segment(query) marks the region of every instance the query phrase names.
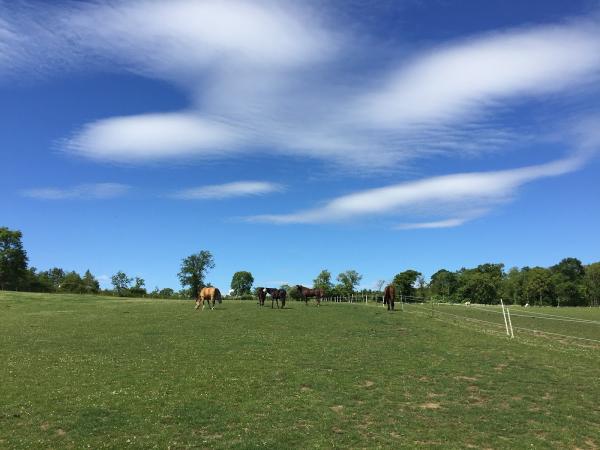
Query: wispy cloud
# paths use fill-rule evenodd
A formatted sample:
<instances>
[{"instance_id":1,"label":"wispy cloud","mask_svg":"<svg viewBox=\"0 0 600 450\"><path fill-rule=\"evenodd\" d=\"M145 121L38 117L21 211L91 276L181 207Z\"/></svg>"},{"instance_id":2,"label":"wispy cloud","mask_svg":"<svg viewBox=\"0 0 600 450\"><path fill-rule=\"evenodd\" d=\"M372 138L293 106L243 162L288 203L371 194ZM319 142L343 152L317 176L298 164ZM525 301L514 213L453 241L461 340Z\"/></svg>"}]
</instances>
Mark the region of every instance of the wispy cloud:
<instances>
[{"instance_id":1,"label":"wispy cloud","mask_svg":"<svg viewBox=\"0 0 600 450\"><path fill-rule=\"evenodd\" d=\"M359 67L373 50L335 23L335 19L323 19L307 6L289 2L233 0L229 2L181 0L162 2L147 0L116 1L108 3L70 3L60 6L0 4L0 77L33 72L57 73L85 68L134 72L173 83L187 91L191 103L184 111L109 118L84 124L62 143L68 152L96 160L128 163L196 157L220 159L247 152L265 152L330 161L346 167L378 169L433 155L475 154L509 147L515 141L510 124L490 119L490 112L548 94L573 95L574 88L584 87L600 73L600 29L598 23L583 19L553 26L534 26L475 36L426 49L393 65L371 59L368 78L359 70L348 77L348 67ZM385 60L400 59L394 49L387 49Z\"/></svg>"},{"instance_id":2,"label":"wispy cloud","mask_svg":"<svg viewBox=\"0 0 600 450\"><path fill-rule=\"evenodd\" d=\"M462 225L470 219L464 218L453 218L442 220L429 222L411 223L400 224L395 228L401 230L420 229L427 229L450 228L457 227Z\"/></svg>"},{"instance_id":3,"label":"wispy cloud","mask_svg":"<svg viewBox=\"0 0 600 450\"><path fill-rule=\"evenodd\" d=\"M378 88L361 98L354 109L360 117L373 125L396 129L416 124L461 122L491 106L500 105L510 99L521 101L524 97L560 91L571 86L584 84L598 77L600 68L600 32L597 23L580 22L561 26L545 26L509 31L473 38L431 50L388 75L383 88Z\"/></svg>"},{"instance_id":4,"label":"wispy cloud","mask_svg":"<svg viewBox=\"0 0 600 450\"><path fill-rule=\"evenodd\" d=\"M261 215L248 218L249 221L279 224L302 224L327 223L351 220L355 221L386 216L402 216L418 214L430 215L461 211L462 217L422 223L400 225L401 228L436 228L458 226L466 222L487 208L511 198L522 185L542 178L558 176L577 170L585 162L583 157L577 156L544 164L515 169L490 172L462 173L435 177L362 191L330 200L322 206L289 214Z\"/></svg>"},{"instance_id":5,"label":"wispy cloud","mask_svg":"<svg viewBox=\"0 0 600 450\"><path fill-rule=\"evenodd\" d=\"M128 192L130 187L126 185L117 183L99 183L97 184L84 184L68 188L58 188L50 187L30 189L22 191L22 196L43 200L55 200L78 199L90 200L95 199L99 200L104 199L109 199L122 196Z\"/></svg>"},{"instance_id":6,"label":"wispy cloud","mask_svg":"<svg viewBox=\"0 0 600 450\"><path fill-rule=\"evenodd\" d=\"M285 188L280 184L260 181L240 181L217 185L211 185L182 190L173 195L174 198L189 200L221 199L227 198L249 196L264 195L269 193L280 192Z\"/></svg>"}]
</instances>

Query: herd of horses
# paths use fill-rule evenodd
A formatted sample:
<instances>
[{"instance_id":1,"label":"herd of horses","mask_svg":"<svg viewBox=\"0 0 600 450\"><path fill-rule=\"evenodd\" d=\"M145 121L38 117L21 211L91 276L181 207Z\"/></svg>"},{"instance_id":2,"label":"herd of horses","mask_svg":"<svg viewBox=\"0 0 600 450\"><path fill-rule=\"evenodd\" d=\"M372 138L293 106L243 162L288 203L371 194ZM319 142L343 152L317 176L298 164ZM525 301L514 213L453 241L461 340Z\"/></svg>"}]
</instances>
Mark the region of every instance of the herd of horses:
<instances>
[{"instance_id":1,"label":"herd of horses","mask_svg":"<svg viewBox=\"0 0 600 450\"><path fill-rule=\"evenodd\" d=\"M286 289L258 287L256 291L258 298L258 306L264 306L267 298L271 298L271 307L273 310L275 302L279 310L281 300L281 308L284 309L287 296ZM213 310L217 301L221 301L221 294L218 288L212 287L204 287L199 292L196 301L195 309L202 307L202 311L205 306L205 301ZM296 285L295 287L301 298L307 306L309 298L314 298L318 307L323 299L325 293L324 289L320 288L311 289L301 285ZM395 288L393 284L389 284L384 291L384 302L388 310L394 310Z\"/></svg>"}]
</instances>

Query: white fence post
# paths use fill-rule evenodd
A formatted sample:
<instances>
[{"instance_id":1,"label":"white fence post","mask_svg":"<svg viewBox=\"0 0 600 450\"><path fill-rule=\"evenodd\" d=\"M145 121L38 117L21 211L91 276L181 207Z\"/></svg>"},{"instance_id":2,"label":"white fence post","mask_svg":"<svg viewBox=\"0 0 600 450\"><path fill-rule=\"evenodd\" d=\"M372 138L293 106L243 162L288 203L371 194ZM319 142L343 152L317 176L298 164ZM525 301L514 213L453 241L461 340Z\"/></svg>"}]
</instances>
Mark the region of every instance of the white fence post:
<instances>
[{"instance_id":1,"label":"white fence post","mask_svg":"<svg viewBox=\"0 0 600 450\"><path fill-rule=\"evenodd\" d=\"M502 298L501 301L502 312L506 329L507 336L511 337L510 336L510 334L507 320L506 313L503 302Z\"/></svg>"},{"instance_id":2,"label":"white fence post","mask_svg":"<svg viewBox=\"0 0 600 450\"><path fill-rule=\"evenodd\" d=\"M510 315L510 311L508 307L507 309L507 313L508 321L510 329L510 337L513 338L514 338L514 334L512 324Z\"/></svg>"}]
</instances>

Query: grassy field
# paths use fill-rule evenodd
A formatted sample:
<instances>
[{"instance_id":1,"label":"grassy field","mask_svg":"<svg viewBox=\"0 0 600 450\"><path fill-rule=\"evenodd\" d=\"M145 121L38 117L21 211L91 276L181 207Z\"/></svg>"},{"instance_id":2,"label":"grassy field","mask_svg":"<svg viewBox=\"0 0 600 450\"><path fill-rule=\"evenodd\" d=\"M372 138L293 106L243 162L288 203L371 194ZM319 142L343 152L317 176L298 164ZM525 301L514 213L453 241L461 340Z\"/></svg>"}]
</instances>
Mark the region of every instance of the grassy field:
<instances>
[{"instance_id":1,"label":"grassy field","mask_svg":"<svg viewBox=\"0 0 600 450\"><path fill-rule=\"evenodd\" d=\"M194 311L192 302L120 299L80 296L0 293L0 447L7 448L323 448L338 447L367 448L598 448L600 444L600 348L592 346L574 346L559 340L520 338L509 340L501 335L408 311L389 313L380 307L357 304L325 304L319 308L294 302L285 310L258 309L254 303L224 302L214 311ZM594 311L578 310L576 317L595 321Z\"/></svg>"}]
</instances>

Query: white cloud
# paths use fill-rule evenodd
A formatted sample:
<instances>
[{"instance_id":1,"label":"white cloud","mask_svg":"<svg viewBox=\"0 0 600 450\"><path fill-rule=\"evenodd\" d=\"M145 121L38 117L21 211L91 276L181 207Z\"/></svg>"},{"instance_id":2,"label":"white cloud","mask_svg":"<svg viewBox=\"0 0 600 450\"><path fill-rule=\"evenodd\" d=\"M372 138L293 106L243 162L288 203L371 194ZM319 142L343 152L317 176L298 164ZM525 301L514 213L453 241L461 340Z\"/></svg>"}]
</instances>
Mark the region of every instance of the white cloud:
<instances>
[{"instance_id":1,"label":"white cloud","mask_svg":"<svg viewBox=\"0 0 600 450\"><path fill-rule=\"evenodd\" d=\"M470 219L464 218L453 218L442 220L429 222L409 223L401 224L395 228L402 230L419 229L429 229L446 228L450 228L457 227L462 225Z\"/></svg>"},{"instance_id":2,"label":"white cloud","mask_svg":"<svg viewBox=\"0 0 600 450\"><path fill-rule=\"evenodd\" d=\"M511 147L516 135L508 124L483 120L488 112L522 102L525 98L557 93L567 96L596 77L600 69L600 31L597 23L582 20L555 26L535 26L473 37L418 53L389 72L387 60L401 58L392 51L378 50L384 55L379 62L367 57L373 50L331 21L319 20L320 15L306 5L289 1L205 0L176 0L165 2L146 0L70 3L57 6L0 3L0 76L93 69L129 71L174 83L190 95L190 105L184 111L109 118L82 125L63 145L72 153L96 160L126 163L196 157L222 159L249 152L266 152L331 161L342 167L389 168L422 156L472 154ZM363 59L380 66L362 68ZM558 123L563 117L553 116Z\"/></svg>"},{"instance_id":3,"label":"white cloud","mask_svg":"<svg viewBox=\"0 0 600 450\"><path fill-rule=\"evenodd\" d=\"M500 202L510 199L519 187L526 183L542 178L562 175L578 169L584 162L583 157L573 157L544 164L503 171L453 174L428 178L359 192L339 197L327 202L322 206L290 214L270 215L261 215L248 218L249 221L282 224L303 224L336 222L350 220L354 221L385 216L411 215L416 211L421 214L438 214L451 210L464 212L463 217L416 224L411 228L439 228L445 226L457 226L476 216L478 212ZM405 228L410 227L408 223Z\"/></svg>"},{"instance_id":4,"label":"white cloud","mask_svg":"<svg viewBox=\"0 0 600 450\"><path fill-rule=\"evenodd\" d=\"M242 181L216 185L212 185L182 190L172 196L175 198L190 200L201 199L219 199L235 197L262 195L275 192L279 192L283 190L283 186L275 183L258 181Z\"/></svg>"},{"instance_id":5,"label":"white cloud","mask_svg":"<svg viewBox=\"0 0 600 450\"><path fill-rule=\"evenodd\" d=\"M356 109L360 117L374 125L394 128L435 121L456 122L470 117L484 108L506 98L549 93L586 82L597 76L600 68L600 32L596 23L580 23L573 25L540 27L494 34L475 38L434 50L389 75L384 87L368 94L359 100Z\"/></svg>"},{"instance_id":6,"label":"white cloud","mask_svg":"<svg viewBox=\"0 0 600 450\"><path fill-rule=\"evenodd\" d=\"M122 117L116 117L98 121L87 125L71 139L66 142L65 147L70 151L95 159L133 162L168 157L177 157L192 154L207 156L221 156L228 151L235 140L235 131L223 124L203 119L191 113L164 113Z\"/></svg>"},{"instance_id":7,"label":"white cloud","mask_svg":"<svg viewBox=\"0 0 600 450\"><path fill-rule=\"evenodd\" d=\"M130 187L126 185L117 183L99 183L97 184L84 184L68 188L54 188L50 187L30 189L22 191L23 196L37 199L48 200L83 199L109 199L119 197L127 193Z\"/></svg>"}]
</instances>

